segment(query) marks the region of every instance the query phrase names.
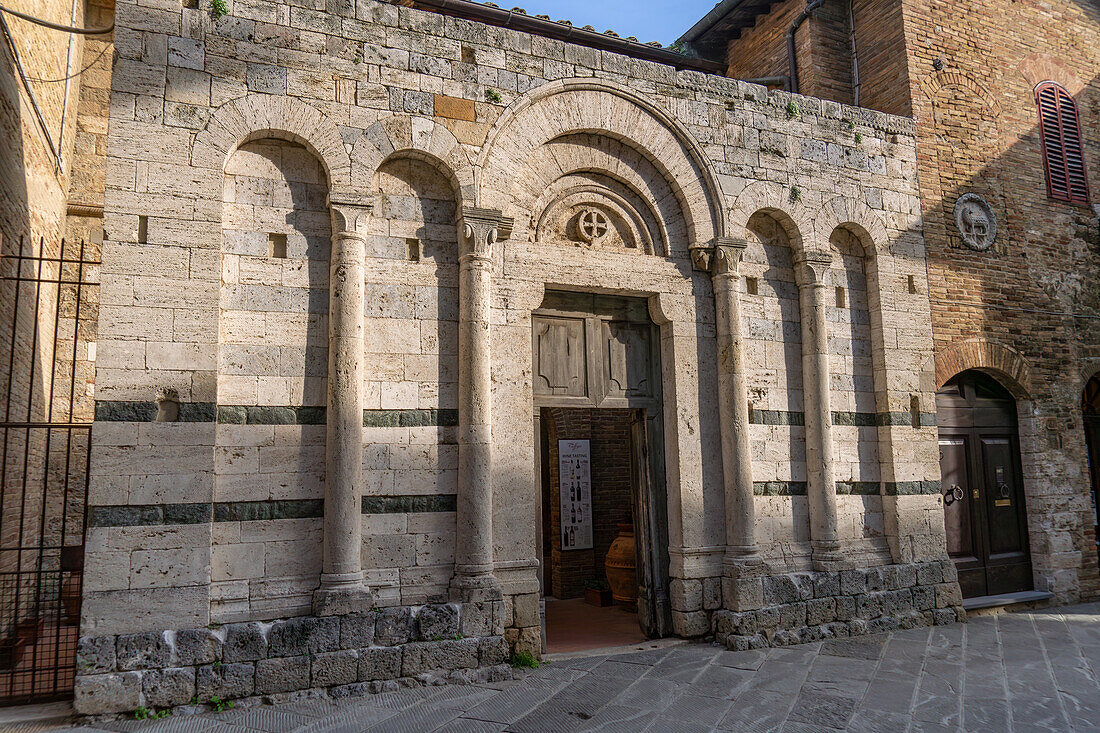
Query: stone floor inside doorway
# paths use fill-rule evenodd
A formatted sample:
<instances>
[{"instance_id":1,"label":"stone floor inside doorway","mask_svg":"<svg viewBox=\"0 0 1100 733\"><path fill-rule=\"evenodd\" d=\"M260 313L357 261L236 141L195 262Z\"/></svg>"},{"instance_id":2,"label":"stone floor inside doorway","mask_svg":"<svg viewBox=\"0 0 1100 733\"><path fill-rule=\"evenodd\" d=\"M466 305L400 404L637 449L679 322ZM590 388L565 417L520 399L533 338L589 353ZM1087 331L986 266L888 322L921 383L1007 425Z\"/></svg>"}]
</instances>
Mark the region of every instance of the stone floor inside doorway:
<instances>
[{"instance_id":1,"label":"stone floor inside doorway","mask_svg":"<svg viewBox=\"0 0 1100 733\"><path fill-rule=\"evenodd\" d=\"M729 652L713 644L696 643L617 654L602 653L558 660L507 684L418 688L354 699L305 701L170 718L151 722L119 721L66 729L69 733L107 731L154 733L246 733L396 731L468 733L594 731L859 731L894 733L925 731L1100 731L1100 602L1058 609L979 617L967 623L761 651Z\"/></svg>"},{"instance_id":2,"label":"stone floor inside doorway","mask_svg":"<svg viewBox=\"0 0 1100 733\"><path fill-rule=\"evenodd\" d=\"M546 603L546 642L548 654L574 653L585 650L628 645L644 642L646 638L639 625L637 611L618 604L602 607L590 605L582 598L556 600L547 598Z\"/></svg>"}]
</instances>

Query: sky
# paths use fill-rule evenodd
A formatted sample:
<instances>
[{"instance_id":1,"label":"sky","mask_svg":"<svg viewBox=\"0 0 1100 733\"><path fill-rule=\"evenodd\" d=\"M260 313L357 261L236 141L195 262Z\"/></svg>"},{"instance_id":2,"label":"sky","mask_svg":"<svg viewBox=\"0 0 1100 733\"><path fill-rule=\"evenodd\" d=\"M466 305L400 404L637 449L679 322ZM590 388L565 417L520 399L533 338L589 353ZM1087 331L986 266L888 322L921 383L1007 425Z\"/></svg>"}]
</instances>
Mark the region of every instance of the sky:
<instances>
[{"instance_id":1,"label":"sky","mask_svg":"<svg viewBox=\"0 0 1100 733\"><path fill-rule=\"evenodd\" d=\"M598 31L613 30L623 37L636 36L641 42L658 41L665 45L670 44L714 7L717 0L676 0L671 2L658 0L494 0L503 9L508 10L514 7L523 7L529 15L543 14L548 15L554 20L567 19L577 26L591 25Z\"/></svg>"}]
</instances>

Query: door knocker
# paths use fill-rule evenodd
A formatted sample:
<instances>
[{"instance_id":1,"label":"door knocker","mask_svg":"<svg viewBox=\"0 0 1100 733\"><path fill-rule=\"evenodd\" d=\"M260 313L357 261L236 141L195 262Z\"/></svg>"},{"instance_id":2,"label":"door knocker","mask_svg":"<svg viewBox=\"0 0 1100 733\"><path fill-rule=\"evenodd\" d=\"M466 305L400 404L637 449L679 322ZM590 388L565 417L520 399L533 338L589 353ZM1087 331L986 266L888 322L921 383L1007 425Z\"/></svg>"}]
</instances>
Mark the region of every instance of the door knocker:
<instances>
[{"instance_id":1,"label":"door knocker","mask_svg":"<svg viewBox=\"0 0 1100 733\"><path fill-rule=\"evenodd\" d=\"M957 484L951 486L944 494L944 502L946 506L949 506L955 502L963 499L965 494L961 487Z\"/></svg>"}]
</instances>

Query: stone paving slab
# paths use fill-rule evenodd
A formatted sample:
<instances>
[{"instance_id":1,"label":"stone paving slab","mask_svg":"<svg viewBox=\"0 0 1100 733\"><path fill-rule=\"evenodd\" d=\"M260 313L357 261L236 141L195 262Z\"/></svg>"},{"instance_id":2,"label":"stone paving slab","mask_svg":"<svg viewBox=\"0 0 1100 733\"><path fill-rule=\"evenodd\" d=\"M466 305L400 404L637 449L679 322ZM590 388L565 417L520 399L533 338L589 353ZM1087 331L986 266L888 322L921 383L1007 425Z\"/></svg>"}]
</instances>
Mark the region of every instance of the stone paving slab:
<instances>
[{"instance_id":1,"label":"stone paving slab","mask_svg":"<svg viewBox=\"0 0 1100 733\"><path fill-rule=\"evenodd\" d=\"M56 730L71 733L358 733L367 731L473 733L726 731L756 733L973 731L977 733L1040 731L1100 732L1100 602L1059 609L974 618L968 623L759 651L729 652L714 644L686 644L618 654L604 653L554 661L516 681L505 684L420 688L344 700L313 700L141 722L116 721Z\"/></svg>"}]
</instances>

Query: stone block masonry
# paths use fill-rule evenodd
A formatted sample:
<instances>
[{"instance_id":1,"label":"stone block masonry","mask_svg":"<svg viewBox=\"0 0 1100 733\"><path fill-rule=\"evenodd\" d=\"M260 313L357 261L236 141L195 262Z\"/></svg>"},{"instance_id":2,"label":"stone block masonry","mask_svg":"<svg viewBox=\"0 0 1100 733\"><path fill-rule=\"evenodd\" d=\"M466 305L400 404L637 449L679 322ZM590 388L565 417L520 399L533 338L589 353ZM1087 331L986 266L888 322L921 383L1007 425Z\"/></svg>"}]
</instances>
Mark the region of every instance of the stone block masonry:
<instances>
[{"instance_id":1,"label":"stone block masonry","mask_svg":"<svg viewBox=\"0 0 1100 733\"><path fill-rule=\"evenodd\" d=\"M250 622L156 632L81 637L76 661L80 676L75 688L75 706L85 716L125 712L139 708L162 709L240 700L278 700L306 690L336 698L442 682L495 681L511 677L510 646L501 633L503 603L494 608L452 604L380 609L337 617L305 616L268 622Z\"/></svg>"},{"instance_id":2,"label":"stone block masonry","mask_svg":"<svg viewBox=\"0 0 1100 733\"><path fill-rule=\"evenodd\" d=\"M859 568L940 562L944 555L934 425L904 418L914 402L933 404L923 366L932 363L912 121L507 29L370 0L326 11L238 3L216 21L200 8L167 9L120 1L109 133L97 396L82 632L89 648L115 650L114 667L79 670L77 708L100 711L183 697L281 695L295 689L360 690L379 682L496 664L482 644L540 654L540 484L533 431L533 388L590 394L598 383L626 410L636 394L661 395L661 414L651 414L653 481L668 499L655 556L670 580L653 602L663 628L686 638L712 633L714 612L738 610L729 581L835 568L840 555ZM607 374L566 374L569 364L535 365L532 318L549 289L634 296L647 313L660 368L635 369L636 331L608 321L608 360ZM175 422L165 420L156 396L169 389L179 398ZM344 624L375 605L375 624L344 635Z\"/></svg>"},{"instance_id":3,"label":"stone block masonry","mask_svg":"<svg viewBox=\"0 0 1100 733\"><path fill-rule=\"evenodd\" d=\"M809 572L741 578L733 581L736 610L720 610L713 613L713 631L717 641L736 651L804 643L828 639L966 621L954 564L950 559L937 562L888 565L823 572Z\"/></svg>"}]
</instances>

